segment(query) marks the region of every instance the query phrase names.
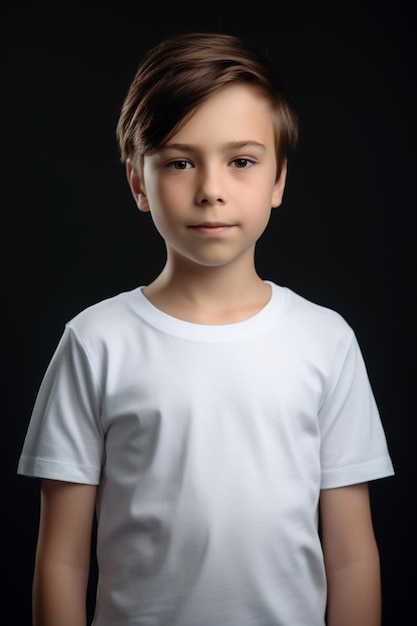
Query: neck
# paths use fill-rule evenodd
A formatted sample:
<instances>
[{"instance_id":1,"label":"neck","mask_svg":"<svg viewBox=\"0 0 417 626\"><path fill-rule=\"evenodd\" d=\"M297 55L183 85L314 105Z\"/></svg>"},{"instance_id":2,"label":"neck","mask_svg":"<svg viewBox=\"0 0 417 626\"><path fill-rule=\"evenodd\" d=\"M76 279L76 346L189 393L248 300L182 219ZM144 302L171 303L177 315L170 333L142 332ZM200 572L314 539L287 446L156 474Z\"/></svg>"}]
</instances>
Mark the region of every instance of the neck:
<instances>
[{"instance_id":1,"label":"neck","mask_svg":"<svg viewBox=\"0 0 417 626\"><path fill-rule=\"evenodd\" d=\"M231 323L244 320L252 316L265 306L270 297L270 288L258 275L253 264L237 272L235 268L229 266L215 267L208 267L196 265L182 269L168 261L161 273L144 291L145 296L158 308L175 317L191 322L207 324L218 324Z\"/></svg>"}]
</instances>

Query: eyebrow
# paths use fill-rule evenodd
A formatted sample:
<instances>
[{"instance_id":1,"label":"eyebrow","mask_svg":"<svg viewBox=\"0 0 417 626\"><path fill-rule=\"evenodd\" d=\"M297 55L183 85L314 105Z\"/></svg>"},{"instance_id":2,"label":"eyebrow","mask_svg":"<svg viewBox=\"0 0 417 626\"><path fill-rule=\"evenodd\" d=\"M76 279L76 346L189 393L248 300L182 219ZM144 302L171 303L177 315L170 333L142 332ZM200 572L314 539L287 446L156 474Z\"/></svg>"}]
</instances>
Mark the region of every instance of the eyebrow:
<instances>
[{"instance_id":1,"label":"eyebrow","mask_svg":"<svg viewBox=\"0 0 417 626\"><path fill-rule=\"evenodd\" d=\"M225 144L223 148L225 152L232 150L239 150L252 147L259 148L265 151L267 146L259 142L252 140L243 140L241 141L232 141ZM169 150L171 149L185 151L190 153L199 149L190 144L178 143L166 143L159 148L159 150Z\"/></svg>"}]
</instances>

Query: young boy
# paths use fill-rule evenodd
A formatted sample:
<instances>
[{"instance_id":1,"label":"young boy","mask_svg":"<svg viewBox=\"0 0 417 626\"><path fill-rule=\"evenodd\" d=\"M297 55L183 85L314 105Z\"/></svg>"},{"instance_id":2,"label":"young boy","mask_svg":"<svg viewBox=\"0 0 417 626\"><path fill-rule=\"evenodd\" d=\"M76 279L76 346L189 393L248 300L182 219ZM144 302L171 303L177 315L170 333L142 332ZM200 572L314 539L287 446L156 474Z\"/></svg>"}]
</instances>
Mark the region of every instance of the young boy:
<instances>
[{"instance_id":1,"label":"young boy","mask_svg":"<svg viewBox=\"0 0 417 626\"><path fill-rule=\"evenodd\" d=\"M35 626L84 626L93 515L97 516L97 553L99 576L94 626L162 625L183 626L376 626L381 623L379 558L372 525L367 482L394 474L384 433L355 334L340 315L256 274L254 248L267 225L271 209L282 204L288 159L297 142L297 118L272 68L259 52L234 36L196 33L172 37L150 50L135 76L122 107L117 134L130 188L140 211L149 212L166 246L166 264L153 282L93 305L69 321L41 385L20 459L18 473L42 478L40 526L34 577L33 610Z\"/></svg>"}]
</instances>

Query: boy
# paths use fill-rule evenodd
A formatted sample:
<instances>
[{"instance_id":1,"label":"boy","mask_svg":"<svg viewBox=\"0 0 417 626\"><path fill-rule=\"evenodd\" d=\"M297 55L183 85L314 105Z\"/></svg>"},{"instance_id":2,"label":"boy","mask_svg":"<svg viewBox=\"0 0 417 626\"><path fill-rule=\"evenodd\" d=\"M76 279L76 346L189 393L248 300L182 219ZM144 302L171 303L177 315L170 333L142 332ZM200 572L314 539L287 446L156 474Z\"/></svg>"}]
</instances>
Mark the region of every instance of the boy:
<instances>
[{"instance_id":1,"label":"boy","mask_svg":"<svg viewBox=\"0 0 417 626\"><path fill-rule=\"evenodd\" d=\"M151 50L141 64L124 101L116 133L132 194L140 211L149 212L166 245L166 264L152 283L91 306L68 323L41 386L19 463L19 473L42 478L40 525L34 578L33 609L35 626L84 626L92 521L96 512L99 578L94 625L245 626L376 626L381 623L379 558L372 525L367 481L394 474L383 430L356 337L341 316L257 275L254 260L255 246L267 225L271 209L282 204L288 159L297 142L297 118L273 70L259 52L234 36L196 33L172 37Z\"/></svg>"}]
</instances>

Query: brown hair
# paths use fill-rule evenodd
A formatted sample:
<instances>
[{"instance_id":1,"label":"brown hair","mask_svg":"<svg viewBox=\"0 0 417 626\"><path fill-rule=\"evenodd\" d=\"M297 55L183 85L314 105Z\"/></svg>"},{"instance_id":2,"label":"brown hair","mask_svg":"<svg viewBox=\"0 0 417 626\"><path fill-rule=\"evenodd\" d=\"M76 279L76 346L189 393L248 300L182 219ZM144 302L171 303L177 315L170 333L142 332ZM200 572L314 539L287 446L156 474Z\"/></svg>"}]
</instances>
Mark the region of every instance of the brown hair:
<instances>
[{"instance_id":1,"label":"brown hair","mask_svg":"<svg viewBox=\"0 0 417 626\"><path fill-rule=\"evenodd\" d=\"M197 106L224 87L237 82L247 82L260 88L270 102L275 126L277 161L277 177L280 173L283 162L295 148L298 137L298 119L277 75L266 57L250 43L232 35L209 33L189 33L170 37L157 45L146 54L134 77L122 106L116 132L122 161L133 160L161 146L183 125Z\"/></svg>"}]
</instances>

